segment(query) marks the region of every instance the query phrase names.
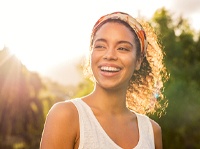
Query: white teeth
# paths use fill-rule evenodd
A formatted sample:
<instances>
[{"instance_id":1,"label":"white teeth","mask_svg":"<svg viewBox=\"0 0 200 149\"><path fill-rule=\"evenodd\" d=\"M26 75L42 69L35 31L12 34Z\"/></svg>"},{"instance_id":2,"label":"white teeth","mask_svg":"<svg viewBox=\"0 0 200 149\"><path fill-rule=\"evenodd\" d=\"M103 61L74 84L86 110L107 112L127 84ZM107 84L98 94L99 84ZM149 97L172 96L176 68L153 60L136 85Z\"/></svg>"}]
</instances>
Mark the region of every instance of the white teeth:
<instances>
[{"instance_id":1,"label":"white teeth","mask_svg":"<svg viewBox=\"0 0 200 149\"><path fill-rule=\"evenodd\" d=\"M113 67L103 66L101 68L102 71L106 71L115 72L120 71L120 68Z\"/></svg>"}]
</instances>

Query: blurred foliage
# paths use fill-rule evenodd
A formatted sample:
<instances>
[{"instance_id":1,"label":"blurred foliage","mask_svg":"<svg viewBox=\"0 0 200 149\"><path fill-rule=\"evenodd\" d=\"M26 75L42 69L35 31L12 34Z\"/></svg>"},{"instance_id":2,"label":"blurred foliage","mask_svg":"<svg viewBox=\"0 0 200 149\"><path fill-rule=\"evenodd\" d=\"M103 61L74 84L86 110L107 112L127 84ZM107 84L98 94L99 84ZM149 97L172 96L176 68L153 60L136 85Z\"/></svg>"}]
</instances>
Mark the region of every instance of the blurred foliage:
<instances>
[{"instance_id":1,"label":"blurred foliage","mask_svg":"<svg viewBox=\"0 0 200 149\"><path fill-rule=\"evenodd\" d=\"M190 28L188 21L181 16L176 18L163 7L155 12L153 18L149 21L159 36L160 41L166 54L164 61L170 74L170 79L165 85L165 95L169 101L169 105L166 111L166 115L164 115L160 118L156 115L151 115L150 117L157 121L162 128L163 134L163 144L165 149L196 149L200 148L200 66L200 34ZM68 99L84 96L88 94L93 90L94 84L87 78L76 87L70 86L63 86L46 78L41 77L36 73L28 71L24 65L13 55L10 54L8 49L5 47L0 53L0 148L7 149L34 149L39 148L39 145L45 118L49 110L54 103Z\"/></svg>"},{"instance_id":2,"label":"blurred foliage","mask_svg":"<svg viewBox=\"0 0 200 149\"><path fill-rule=\"evenodd\" d=\"M94 87L94 83L89 79L87 77L85 80L79 83L79 85L78 85L74 95L73 98L76 98L85 96L91 93Z\"/></svg>"},{"instance_id":3,"label":"blurred foliage","mask_svg":"<svg viewBox=\"0 0 200 149\"><path fill-rule=\"evenodd\" d=\"M15 56L10 54L8 49L6 47L0 51L0 148L5 149L35 149L39 147L40 140L46 115L51 107L54 103L59 101L68 99L69 97L67 88L60 85L47 79L43 78L36 73L28 71L25 66L21 64L21 63Z\"/></svg>"},{"instance_id":4,"label":"blurred foliage","mask_svg":"<svg viewBox=\"0 0 200 149\"><path fill-rule=\"evenodd\" d=\"M160 41L166 54L165 58L165 62L167 66L168 70L170 74L170 79L165 85L165 94L169 101L169 105L166 111L166 115L160 118L155 117L157 116L151 116L161 125L163 132L163 138L164 148L177 149L175 148L186 149L196 149L200 148L200 82L200 34L192 30L187 20L185 20L182 16L172 19L173 15L169 13L166 9L163 8L156 11L152 19L152 25L155 29L160 37Z\"/></svg>"}]
</instances>

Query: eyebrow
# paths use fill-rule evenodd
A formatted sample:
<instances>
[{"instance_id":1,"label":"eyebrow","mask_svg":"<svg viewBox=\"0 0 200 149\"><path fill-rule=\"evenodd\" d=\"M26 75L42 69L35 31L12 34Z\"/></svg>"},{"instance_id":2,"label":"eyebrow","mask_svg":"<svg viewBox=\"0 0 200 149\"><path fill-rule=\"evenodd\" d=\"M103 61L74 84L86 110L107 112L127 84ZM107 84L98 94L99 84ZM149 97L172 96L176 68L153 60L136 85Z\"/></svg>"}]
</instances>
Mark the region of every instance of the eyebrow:
<instances>
[{"instance_id":1,"label":"eyebrow","mask_svg":"<svg viewBox=\"0 0 200 149\"><path fill-rule=\"evenodd\" d=\"M133 44L131 42L127 41L119 41L118 44L125 43L131 45L133 48Z\"/></svg>"},{"instance_id":2,"label":"eyebrow","mask_svg":"<svg viewBox=\"0 0 200 149\"><path fill-rule=\"evenodd\" d=\"M107 42L107 40L102 38L98 38L100 39L94 40L94 42L102 41L103 42Z\"/></svg>"},{"instance_id":3,"label":"eyebrow","mask_svg":"<svg viewBox=\"0 0 200 149\"><path fill-rule=\"evenodd\" d=\"M134 47L132 43L128 41L124 40L120 41L118 41L117 44L121 44L125 43L131 45L133 47ZM100 39L94 40L94 43L97 42L101 41L99 42L103 41L101 42L107 42L107 40L103 38L98 38Z\"/></svg>"}]
</instances>

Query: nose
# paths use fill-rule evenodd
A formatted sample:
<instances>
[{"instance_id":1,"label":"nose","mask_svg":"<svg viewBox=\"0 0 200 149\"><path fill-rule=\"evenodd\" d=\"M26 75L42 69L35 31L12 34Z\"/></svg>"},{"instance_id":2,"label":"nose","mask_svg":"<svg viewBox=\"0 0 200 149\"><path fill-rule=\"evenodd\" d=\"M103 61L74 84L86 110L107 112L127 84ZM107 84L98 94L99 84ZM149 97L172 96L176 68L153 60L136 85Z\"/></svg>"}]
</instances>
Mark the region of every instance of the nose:
<instances>
[{"instance_id":1,"label":"nose","mask_svg":"<svg viewBox=\"0 0 200 149\"><path fill-rule=\"evenodd\" d=\"M105 53L103 58L106 60L117 60L118 59L117 54L115 50L116 49L110 48L108 49L107 49Z\"/></svg>"}]
</instances>

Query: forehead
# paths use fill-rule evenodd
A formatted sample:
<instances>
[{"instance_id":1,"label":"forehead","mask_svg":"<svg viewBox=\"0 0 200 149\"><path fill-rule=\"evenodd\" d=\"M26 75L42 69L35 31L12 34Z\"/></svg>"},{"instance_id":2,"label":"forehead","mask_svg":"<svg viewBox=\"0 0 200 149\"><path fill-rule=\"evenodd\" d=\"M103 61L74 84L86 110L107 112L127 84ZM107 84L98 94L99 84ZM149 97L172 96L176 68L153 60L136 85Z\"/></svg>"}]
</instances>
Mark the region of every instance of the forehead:
<instances>
[{"instance_id":1,"label":"forehead","mask_svg":"<svg viewBox=\"0 0 200 149\"><path fill-rule=\"evenodd\" d=\"M119 19L107 19L109 20L104 20L106 21L102 22L97 26L93 29L93 34L95 34L101 27L107 23L116 23L126 26L131 32L135 32L131 26L126 22Z\"/></svg>"},{"instance_id":2,"label":"forehead","mask_svg":"<svg viewBox=\"0 0 200 149\"><path fill-rule=\"evenodd\" d=\"M105 23L98 28L98 29L94 35L94 41L97 38L102 38L102 37L110 39L119 38L129 40L133 42L134 40L134 36L131 30L125 25L121 23L117 22L107 22Z\"/></svg>"}]
</instances>

